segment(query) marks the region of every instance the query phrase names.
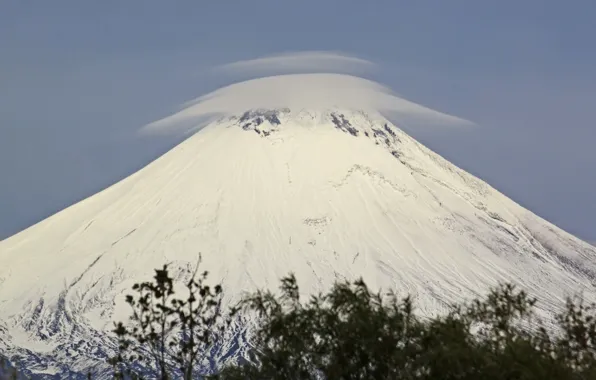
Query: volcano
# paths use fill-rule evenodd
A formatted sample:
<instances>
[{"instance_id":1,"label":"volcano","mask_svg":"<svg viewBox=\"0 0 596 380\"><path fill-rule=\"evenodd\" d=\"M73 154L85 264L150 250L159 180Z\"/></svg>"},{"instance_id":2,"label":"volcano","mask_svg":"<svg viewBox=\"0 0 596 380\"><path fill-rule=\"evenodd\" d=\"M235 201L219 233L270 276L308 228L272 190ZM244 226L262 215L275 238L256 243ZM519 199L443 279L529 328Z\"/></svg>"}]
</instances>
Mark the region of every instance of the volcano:
<instances>
[{"instance_id":1,"label":"volcano","mask_svg":"<svg viewBox=\"0 0 596 380\"><path fill-rule=\"evenodd\" d=\"M277 108L252 110L215 120L158 159L127 178L0 243L0 347L39 374L74 377L109 356L111 321L127 319L128 310L122 299L133 283L148 279L155 269L168 262L180 278L187 276L202 254L202 268L209 270L211 282L222 282L228 302L238 298L246 290L277 287L280 277L294 271L305 294L328 288L335 280L362 277L371 288L390 288L415 296L420 313L431 314L443 311L452 303L483 294L498 282L514 282L538 297L540 312L548 315L562 306L566 296L582 293L589 302L595 298L592 282L596 277L596 249L528 211L481 180L461 170L422 145L378 113L353 109L331 108L322 110ZM240 352L221 352L216 362Z\"/></svg>"}]
</instances>

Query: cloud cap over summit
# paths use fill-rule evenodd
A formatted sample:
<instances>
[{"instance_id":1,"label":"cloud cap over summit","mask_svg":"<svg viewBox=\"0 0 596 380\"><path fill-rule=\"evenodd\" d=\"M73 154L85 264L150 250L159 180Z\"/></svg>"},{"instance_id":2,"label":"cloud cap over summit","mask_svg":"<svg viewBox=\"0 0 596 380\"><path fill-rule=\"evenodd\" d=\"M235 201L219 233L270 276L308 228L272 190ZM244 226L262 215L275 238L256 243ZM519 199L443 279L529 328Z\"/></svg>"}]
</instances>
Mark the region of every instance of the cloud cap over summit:
<instances>
[{"instance_id":1,"label":"cloud cap over summit","mask_svg":"<svg viewBox=\"0 0 596 380\"><path fill-rule=\"evenodd\" d=\"M370 111L378 111L395 112L398 116L420 120L435 124L458 125L472 125L470 121L438 111L434 110L395 95L389 88L371 80L344 74L312 73L314 74L292 74L272 76L244 81L224 87L186 103L180 111L143 127L143 132L166 132L182 123L186 123L216 114L239 114L249 109L264 108L323 109L337 107Z\"/></svg>"}]
</instances>

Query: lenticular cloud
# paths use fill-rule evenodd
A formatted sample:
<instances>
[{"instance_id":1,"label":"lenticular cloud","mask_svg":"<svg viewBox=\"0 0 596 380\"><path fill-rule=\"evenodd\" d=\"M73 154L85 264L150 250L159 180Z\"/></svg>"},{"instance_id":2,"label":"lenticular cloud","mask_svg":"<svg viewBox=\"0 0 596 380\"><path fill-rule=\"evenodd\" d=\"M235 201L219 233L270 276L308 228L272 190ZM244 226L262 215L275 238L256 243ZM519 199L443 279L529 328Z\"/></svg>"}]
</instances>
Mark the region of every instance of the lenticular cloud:
<instances>
[{"instance_id":1,"label":"lenticular cloud","mask_svg":"<svg viewBox=\"0 0 596 380\"><path fill-rule=\"evenodd\" d=\"M352 56L331 52L306 51L281 54L230 63L215 68L215 72L230 74L253 74L261 77L232 84L185 103L178 112L156 121L145 126L141 131L151 133L165 133L182 130L195 131L213 117L242 113L250 109L261 108L281 108L322 110L333 107L390 113L402 122L411 121L440 125L471 125L469 121L417 104L395 94L387 87L379 83L346 73L352 73L376 67L371 61Z\"/></svg>"},{"instance_id":2,"label":"lenticular cloud","mask_svg":"<svg viewBox=\"0 0 596 380\"><path fill-rule=\"evenodd\" d=\"M240 82L224 87L186 103L180 111L143 127L143 132L167 132L182 125L192 128L199 127L195 122L216 115L231 115L257 108L272 108L313 109L318 110L335 107L382 112L394 112L398 115L409 118L413 117L422 121L438 124L463 125L470 124L469 121L448 114L433 110L422 105L409 101L394 94L386 87L376 82L351 75L318 73L319 74L292 74L266 77Z\"/></svg>"},{"instance_id":3,"label":"lenticular cloud","mask_svg":"<svg viewBox=\"0 0 596 380\"><path fill-rule=\"evenodd\" d=\"M327 51L303 51L272 55L255 59L244 60L222 65L217 68L213 71L231 74L242 74L253 73L262 76L263 72L269 75L285 73L316 72L351 73L366 71L370 70L376 67L374 63L368 60L353 56L335 52Z\"/></svg>"}]
</instances>

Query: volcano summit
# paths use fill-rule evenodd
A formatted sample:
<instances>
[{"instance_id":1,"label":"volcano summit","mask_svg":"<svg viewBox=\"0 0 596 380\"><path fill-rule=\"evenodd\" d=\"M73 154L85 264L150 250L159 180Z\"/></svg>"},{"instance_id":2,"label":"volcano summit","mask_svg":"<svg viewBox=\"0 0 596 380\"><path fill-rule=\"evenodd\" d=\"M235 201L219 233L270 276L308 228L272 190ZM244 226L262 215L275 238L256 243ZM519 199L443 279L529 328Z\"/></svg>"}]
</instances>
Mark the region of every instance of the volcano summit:
<instances>
[{"instance_id":1,"label":"volcano summit","mask_svg":"<svg viewBox=\"0 0 596 380\"><path fill-rule=\"evenodd\" d=\"M596 277L596 249L526 210L479 179L459 169L411 138L381 115L374 112L338 108L314 109L253 109L214 121L145 168L99 193L64 210L0 243L0 343L3 349L24 359L36 372L61 374L81 372L106 357L112 320L125 320L129 312L122 298L132 284L150 276L153 269L170 262L179 277L188 276L200 253L212 281L221 281L228 301L255 287L276 287L280 277L292 271L307 294L328 287L335 279L362 276L371 287L392 288L415 295L424 314L442 311L448 304L479 295L501 280L516 283L540 298L539 306L546 316L562 305L565 296L582 293L588 302L595 299L592 282ZM232 353L222 350L215 362Z\"/></svg>"}]
</instances>

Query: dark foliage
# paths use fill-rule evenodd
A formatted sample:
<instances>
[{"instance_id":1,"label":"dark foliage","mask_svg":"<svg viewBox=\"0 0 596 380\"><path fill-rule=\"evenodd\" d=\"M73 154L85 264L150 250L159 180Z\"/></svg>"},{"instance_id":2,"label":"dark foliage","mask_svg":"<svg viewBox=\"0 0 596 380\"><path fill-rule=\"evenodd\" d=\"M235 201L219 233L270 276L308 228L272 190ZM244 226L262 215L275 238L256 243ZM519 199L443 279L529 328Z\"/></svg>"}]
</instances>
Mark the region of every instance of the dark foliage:
<instances>
[{"instance_id":1,"label":"dark foliage","mask_svg":"<svg viewBox=\"0 0 596 380\"><path fill-rule=\"evenodd\" d=\"M13 367L11 365L7 359L0 355L0 380L15 380L19 378L20 377L16 369Z\"/></svg>"},{"instance_id":2,"label":"dark foliage","mask_svg":"<svg viewBox=\"0 0 596 380\"><path fill-rule=\"evenodd\" d=\"M400 298L394 293L372 292L363 281L337 283L327 292L301 300L295 276L291 275L281 280L281 293L277 295L269 291L258 291L245 297L239 306L246 313L251 313L258 317L255 346L251 354L255 363L225 368L215 378L222 380L315 380L397 379L412 380L504 380L581 380L596 379L596 306L583 304L580 300L568 300L565 308L554 322L556 326L544 327L533 313L536 300L511 285L502 285L492 290L485 298L455 306L446 315L424 319L416 315L414 301L409 297ZM237 309L225 317L221 310L222 288L205 286L206 272L184 284L189 295L184 299L175 298L174 281L166 266L156 271L152 282L145 282L134 286L135 295L126 296L132 311L129 324L117 323L114 332L118 338L120 352L112 361L115 379L141 379L140 373L158 379L187 379L208 377L192 370L199 367L199 360L217 341ZM16 372L3 370L0 365L0 374L16 377Z\"/></svg>"},{"instance_id":3,"label":"dark foliage","mask_svg":"<svg viewBox=\"0 0 596 380\"><path fill-rule=\"evenodd\" d=\"M191 379L200 374L193 373L202 354L212 347L228 325L231 315L225 317L221 309L222 289L219 284L212 288L204 283L209 273L205 272L198 276L194 275L185 285L188 294L184 300L175 297L173 278L170 277L167 266L155 271L153 282L145 282L132 286L137 295L127 295L126 300L132 310L129 324L118 322L113 332L118 336L119 354L111 360L115 378L142 378L139 374L149 368L153 369L155 378L162 380L178 378Z\"/></svg>"},{"instance_id":4,"label":"dark foliage","mask_svg":"<svg viewBox=\"0 0 596 380\"><path fill-rule=\"evenodd\" d=\"M486 298L455 307L448 315L424 320L414 315L414 302L408 297L401 299L394 294L372 293L362 281L337 283L329 292L311 298L305 303L300 302L298 285L294 276L282 280L280 297L262 290L244 299L243 308L248 312L256 312L261 318L256 353L258 364L227 368L220 375L220 379L331 379L335 380L380 379L502 380L507 379L596 379L596 329L594 307L568 301L566 310L558 318L561 335L552 335L545 327L537 327L537 320L533 313L534 299L510 285L504 285L492 290Z\"/></svg>"}]
</instances>

